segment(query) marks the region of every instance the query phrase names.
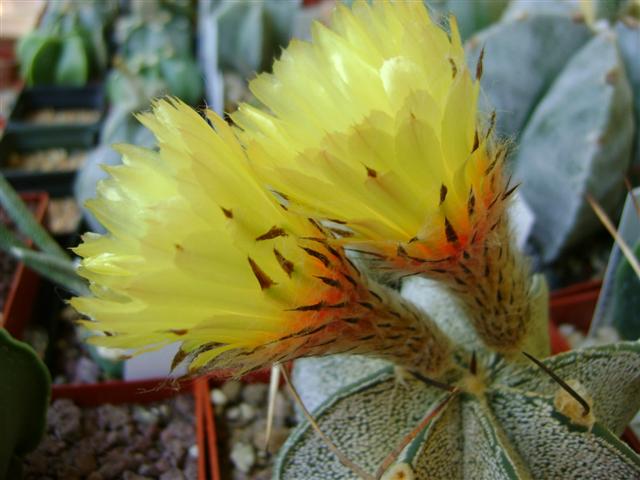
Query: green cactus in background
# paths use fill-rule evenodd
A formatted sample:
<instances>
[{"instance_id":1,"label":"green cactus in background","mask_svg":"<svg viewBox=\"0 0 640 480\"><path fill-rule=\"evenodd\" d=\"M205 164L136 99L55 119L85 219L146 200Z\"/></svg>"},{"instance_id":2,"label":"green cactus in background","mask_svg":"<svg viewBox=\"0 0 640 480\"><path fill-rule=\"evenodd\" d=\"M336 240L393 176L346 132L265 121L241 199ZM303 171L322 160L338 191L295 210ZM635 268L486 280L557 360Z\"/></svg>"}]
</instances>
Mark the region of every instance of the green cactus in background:
<instances>
[{"instance_id":1,"label":"green cactus in background","mask_svg":"<svg viewBox=\"0 0 640 480\"><path fill-rule=\"evenodd\" d=\"M446 17L450 14L454 15L457 21L462 39L465 40L470 37L473 33L486 27L499 20L503 12L509 3L509 0L478 0L474 1L462 0L426 0L425 2L432 12L442 17L442 21L446 21Z\"/></svg>"},{"instance_id":2,"label":"green cactus in background","mask_svg":"<svg viewBox=\"0 0 640 480\"><path fill-rule=\"evenodd\" d=\"M318 12L313 9L301 7L302 0L281 1L277 0L252 1L248 0L201 0L199 7L198 51L200 62L205 73L207 98L210 105L219 113L235 110L241 101L249 101L252 97L245 85L245 80L264 70L268 70L273 60L287 44L294 34L308 29L304 28Z\"/></svg>"},{"instance_id":3,"label":"green cactus in background","mask_svg":"<svg viewBox=\"0 0 640 480\"><path fill-rule=\"evenodd\" d=\"M640 132L640 100L640 63L638 59L640 56L640 24L637 20L630 17L627 17L616 23L615 28L620 54L624 62L626 74L633 93L633 104L635 123L636 128L634 150L632 157L632 161L635 166L640 165ZM637 15L640 17L640 10Z\"/></svg>"},{"instance_id":4,"label":"green cactus in background","mask_svg":"<svg viewBox=\"0 0 640 480\"><path fill-rule=\"evenodd\" d=\"M101 166L120 164L120 158L110 146L117 143L131 143L139 146L152 147L155 142L150 132L136 120L135 114L149 108L152 99L165 95L175 96L192 105L199 104L203 95L203 84L202 71L194 56L193 24L195 15L194 2L190 0L173 1L157 0L139 0L130 2L130 12L118 18L115 27L115 38L117 49L113 70L107 75L106 90L110 103L110 110L104 122L100 135L100 146L92 151L76 178L73 194L80 205L96 195L96 183L106 176ZM92 231L102 231L102 227L84 207L83 214Z\"/></svg>"},{"instance_id":5,"label":"green cactus in background","mask_svg":"<svg viewBox=\"0 0 640 480\"><path fill-rule=\"evenodd\" d=\"M640 336L640 280L627 259L624 255L616 269L613 289L614 297L613 303L612 324L622 339L627 340L637 340ZM640 241L633 248L636 257L640 257Z\"/></svg>"},{"instance_id":6,"label":"green cactus in background","mask_svg":"<svg viewBox=\"0 0 640 480\"><path fill-rule=\"evenodd\" d=\"M291 31L293 27L293 19L301 2L297 0L289 2L282 2L275 0L266 0L261 2L229 0L211 2L204 19L217 34L217 47L219 67L224 70L233 70L246 78L269 67L277 54L280 47L284 47L291 36Z\"/></svg>"},{"instance_id":7,"label":"green cactus in background","mask_svg":"<svg viewBox=\"0 0 640 480\"><path fill-rule=\"evenodd\" d=\"M637 22L628 16L616 21L616 11L625 12L623 2L546 2L512 1L500 21L473 36L466 45L469 61L474 63L483 47L486 53L482 82L484 109L498 111L497 131L502 135L517 141L518 146L511 154L516 177L523 182L522 194L537 215L533 236L544 262L552 262L562 251L602 227L583 197L588 192L612 215L618 209L624 192L623 177L632 157L632 150L638 157L638 128L634 126L634 118L639 119L640 79L637 58L640 48L640 33Z\"/></svg>"},{"instance_id":8,"label":"green cactus in background","mask_svg":"<svg viewBox=\"0 0 640 480\"><path fill-rule=\"evenodd\" d=\"M630 160L633 130L630 88L624 74L624 68L616 52L615 38L608 32L602 32L591 39L568 63L532 113L522 134L519 147L514 157L516 175L523 180L523 195L538 217L534 232L537 241L543 248L545 259L550 260L558 255L564 247L573 244L602 227L584 197L588 192L610 213L617 211L620 206L624 191L623 179ZM564 207L550 209L550 202Z\"/></svg>"},{"instance_id":9,"label":"green cactus in background","mask_svg":"<svg viewBox=\"0 0 640 480\"><path fill-rule=\"evenodd\" d=\"M0 328L0 432L0 479L14 479L21 478L21 458L36 447L44 433L46 422L46 414L50 393L50 376L46 367L29 346L12 338L6 330Z\"/></svg>"},{"instance_id":10,"label":"green cactus in background","mask_svg":"<svg viewBox=\"0 0 640 480\"><path fill-rule=\"evenodd\" d=\"M91 1L66 0L62 1L50 2L38 29L22 37L18 43L16 52L20 65L20 73L29 85L48 84L82 86L87 82L92 74L100 74L106 69L108 55L105 38L106 29L115 15L117 2L111 0Z\"/></svg>"},{"instance_id":11,"label":"green cactus in background","mask_svg":"<svg viewBox=\"0 0 640 480\"><path fill-rule=\"evenodd\" d=\"M131 13L118 19L115 30L115 35L118 51L115 62L115 69L110 74L107 80L107 94L115 110L138 111L148 107L150 99L165 94L174 95L191 104L196 104L202 97L201 71L194 58L193 51L192 19L193 11L188 8L191 4L187 2L173 5L162 2L142 2L133 2ZM123 141L124 139L116 138L106 135L103 142Z\"/></svg>"},{"instance_id":12,"label":"green cactus in background","mask_svg":"<svg viewBox=\"0 0 640 480\"><path fill-rule=\"evenodd\" d=\"M116 70L112 71L107 81L107 91L111 102L120 105L126 105L131 112L146 108L150 98L164 94L174 95L191 104L196 104L203 96L202 74L193 54L193 12L190 1L174 4L167 2L133 2L131 13L118 19L115 29L115 35L118 51L116 62Z\"/></svg>"}]
</instances>

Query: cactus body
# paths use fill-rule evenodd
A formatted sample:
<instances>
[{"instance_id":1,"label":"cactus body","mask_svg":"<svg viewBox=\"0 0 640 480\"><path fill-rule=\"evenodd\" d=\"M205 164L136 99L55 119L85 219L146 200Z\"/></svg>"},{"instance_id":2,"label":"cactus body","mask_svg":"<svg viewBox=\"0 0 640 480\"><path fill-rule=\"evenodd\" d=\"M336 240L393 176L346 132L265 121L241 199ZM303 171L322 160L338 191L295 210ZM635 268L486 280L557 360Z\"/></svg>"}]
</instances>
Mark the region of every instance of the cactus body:
<instances>
[{"instance_id":1,"label":"cactus body","mask_svg":"<svg viewBox=\"0 0 640 480\"><path fill-rule=\"evenodd\" d=\"M640 58L640 23L631 21L628 23L618 22L615 29L618 40L618 44L621 56L624 62L626 72L633 94L633 103L636 129L633 162L636 165L640 164L640 124L640 63L637 58Z\"/></svg>"},{"instance_id":2,"label":"cactus body","mask_svg":"<svg viewBox=\"0 0 640 480\"><path fill-rule=\"evenodd\" d=\"M615 37L608 32L602 32L580 50L564 69L533 113L522 136L516 158L516 176L523 180L522 193L536 215L534 234L545 260L551 261L566 247L600 227L599 221L583 196L588 192L610 213L619 205L624 190L623 175L629 163L633 124L630 89L624 73L624 67L617 52Z\"/></svg>"},{"instance_id":3,"label":"cactus body","mask_svg":"<svg viewBox=\"0 0 640 480\"><path fill-rule=\"evenodd\" d=\"M466 47L468 61L474 66L482 48L485 47L484 71L481 83L484 94L480 96L483 111L497 110L497 132L507 137L514 137L520 133L529 115L554 79L574 53L588 40L591 34L587 26L562 16L540 15L507 20L496 24L472 37Z\"/></svg>"},{"instance_id":4,"label":"cactus body","mask_svg":"<svg viewBox=\"0 0 640 480\"><path fill-rule=\"evenodd\" d=\"M482 85L485 95L481 97L484 109L498 111L497 131L521 143L512 156L527 199L537 217L533 236L544 263L553 262L563 249L587 237L600 226L583 199L586 190L612 214L622 193L621 178L631 156L637 160L640 153L640 140L629 111L633 104L636 126L640 118L639 98L640 74L637 59L640 49L640 32L636 21L628 17L614 25L599 18L613 18L621 5L614 1L580 2L576 1L534 2L524 0L511 2L500 21L471 38L466 49L470 63L475 60L484 46L486 52ZM554 208L557 204L568 205L568 210ZM589 145L588 138L597 145Z\"/></svg>"},{"instance_id":5,"label":"cactus body","mask_svg":"<svg viewBox=\"0 0 640 480\"><path fill-rule=\"evenodd\" d=\"M626 258L623 258L618 266L615 276L613 312L613 325L619 334L621 339L630 340L640 339L640 280L635 272ZM634 246L634 252L636 256L640 255L640 242Z\"/></svg>"},{"instance_id":6,"label":"cactus body","mask_svg":"<svg viewBox=\"0 0 640 480\"><path fill-rule=\"evenodd\" d=\"M636 376L640 365L640 343L628 342L610 346L585 349L548 358L545 363L561 377L575 379L583 385L592 398L596 423L590 428L574 423L553 404L559 386L536 367L498 361L491 355L483 357L476 376L467 374L457 380L463 391L447 404L418 436L403 449L395 464L409 464L415 478L444 479L473 478L499 479L528 478L601 478L622 479L637 478L640 474L640 458L616 437L630 419L629 413L640 406L640 379ZM397 444L446 397L448 393L412 379L398 383L391 368L386 368L356 383L341 389L316 410L315 415L321 428L351 460L372 474ZM281 451L274 479L312 478L317 479L358 478L335 458L307 423L302 423Z\"/></svg>"},{"instance_id":7,"label":"cactus body","mask_svg":"<svg viewBox=\"0 0 640 480\"><path fill-rule=\"evenodd\" d=\"M612 472L606 478L636 478L640 473L640 459L616 438L640 405L640 378L636 375L640 362L640 343L633 342L572 352L545 359L544 363L562 378L579 384L590 399L595 423L589 428L576 424L554 404L560 393L567 393L533 364L525 364L517 357L505 359L487 351L471 326L462 305L457 304L450 294L435 282L423 279L411 279L403 286L402 295L420 308L428 309L434 321L463 348L456 353L460 368L443 380L462 389L401 452L393 464L410 468L413 478L459 479L466 478L507 479L552 478L585 478L586 472L580 462L581 452L589 452L589 469ZM390 365L344 356L298 361L294 371L294 380L305 404L311 409L321 428L351 460L372 474L400 441L441 403L449 394L409 377L398 378ZM308 424L302 422L281 451L274 478L284 480L299 478L358 478L335 458ZM531 308L535 332L546 332L536 339L530 338L523 350L543 359L550 353L546 326L548 309L544 282L534 277ZM474 351L479 354L476 375L471 374L469 358Z\"/></svg>"}]
</instances>

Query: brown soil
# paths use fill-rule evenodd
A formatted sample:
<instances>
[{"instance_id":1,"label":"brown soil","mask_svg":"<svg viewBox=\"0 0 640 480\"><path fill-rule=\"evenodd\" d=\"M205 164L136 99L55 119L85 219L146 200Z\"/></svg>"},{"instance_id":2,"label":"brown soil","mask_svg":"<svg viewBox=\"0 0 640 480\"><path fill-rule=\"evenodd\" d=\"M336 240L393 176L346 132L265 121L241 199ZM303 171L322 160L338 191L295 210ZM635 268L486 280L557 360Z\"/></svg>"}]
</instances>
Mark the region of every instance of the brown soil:
<instances>
[{"instance_id":1,"label":"brown soil","mask_svg":"<svg viewBox=\"0 0 640 480\"><path fill-rule=\"evenodd\" d=\"M107 404L96 407L86 408L79 407L66 398L54 401L48 410L46 434L36 451L28 455L24 462L24 480L78 479L99 480L123 479L128 480L160 479L165 480L197 480L197 453L193 396L181 395L167 401L140 405L131 404L115 405Z\"/></svg>"}]
</instances>

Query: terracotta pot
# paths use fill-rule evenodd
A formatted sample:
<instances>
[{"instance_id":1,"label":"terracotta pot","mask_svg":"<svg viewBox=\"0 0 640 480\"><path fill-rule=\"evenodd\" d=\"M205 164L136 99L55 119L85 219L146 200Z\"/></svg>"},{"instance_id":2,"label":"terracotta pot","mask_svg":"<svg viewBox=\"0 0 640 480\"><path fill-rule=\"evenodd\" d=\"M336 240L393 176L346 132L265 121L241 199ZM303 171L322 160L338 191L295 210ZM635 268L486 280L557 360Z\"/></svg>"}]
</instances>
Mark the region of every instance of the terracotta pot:
<instances>
[{"instance_id":1,"label":"terracotta pot","mask_svg":"<svg viewBox=\"0 0 640 480\"><path fill-rule=\"evenodd\" d=\"M40 282L40 277L34 272L26 267L21 261L17 266L9 291L5 300L3 311L3 317L0 323L14 338L21 339L25 327L31 319L36 297ZM36 204L34 216L40 224L43 224L46 214L49 201L48 193L42 192L20 194L25 203L32 203ZM26 243L31 246L31 240Z\"/></svg>"}]
</instances>

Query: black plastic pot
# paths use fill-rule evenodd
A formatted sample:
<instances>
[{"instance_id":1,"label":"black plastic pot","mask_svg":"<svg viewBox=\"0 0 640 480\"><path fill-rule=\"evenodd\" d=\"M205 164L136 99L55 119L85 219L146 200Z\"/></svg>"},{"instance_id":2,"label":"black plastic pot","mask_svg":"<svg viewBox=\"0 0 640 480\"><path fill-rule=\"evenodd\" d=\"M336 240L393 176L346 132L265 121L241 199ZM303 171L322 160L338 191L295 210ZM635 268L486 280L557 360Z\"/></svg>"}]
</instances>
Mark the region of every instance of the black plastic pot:
<instances>
[{"instance_id":1,"label":"black plastic pot","mask_svg":"<svg viewBox=\"0 0 640 480\"><path fill-rule=\"evenodd\" d=\"M22 149L26 148L30 150L54 147L72 148L79 147L89 148L96 145L101 125L106 109L106 103L103 84L93 84L82 87L60 87L56 86L36 87L24 89L20 94L8 121L7 133L16 133L17 148ZM83 123L35 124L27 120L31 113L43 109L66 110L84 109L99 111L99 118L95 122Z\"/></svg>"},{"instance_id":2,"label":"black plastic pot","mask_svg":"<svg viewBox=\"0 0 640 480\"><path fill-rule=\"evenodd\" d=\"M34 146L30 140L33 135L25 132L7 131L0 141L0 172L17 191L47 191L51 197L63 197L72 195L74 181L78 170L50 171L26 170L18 167L14 168L8 166L11 153L27 153L55 148L63 148L71 152L79 150L86 150L91 147L79 142L75 144L68 142L63 146L56 143Z\"/></svg>"}]
</instances>

